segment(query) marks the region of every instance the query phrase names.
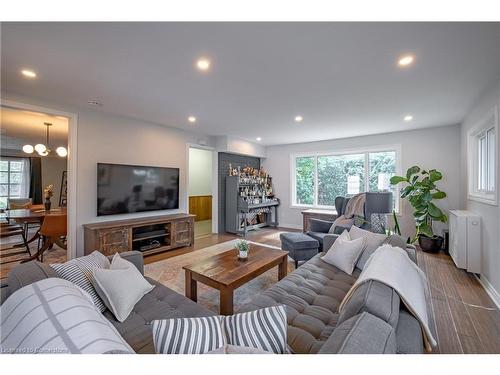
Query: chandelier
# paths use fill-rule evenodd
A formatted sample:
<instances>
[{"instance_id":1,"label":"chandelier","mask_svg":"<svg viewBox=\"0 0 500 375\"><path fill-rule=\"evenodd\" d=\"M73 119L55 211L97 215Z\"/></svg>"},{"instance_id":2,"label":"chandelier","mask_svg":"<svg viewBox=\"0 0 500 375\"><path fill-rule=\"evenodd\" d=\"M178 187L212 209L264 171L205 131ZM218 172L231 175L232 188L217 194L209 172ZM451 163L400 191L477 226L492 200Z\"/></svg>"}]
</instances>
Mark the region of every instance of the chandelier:
<instances>
[{"instance_id":1,"label":"chandelier","mask_svg":"<svg viewBox=\"0 0 500 375\"><path fill-rule=\"evenodd\" d=\"M41 156L47 156L53 152L49 147L49 129L52 124L53 123L43 122L46 127L46 144L39 143L34 146L27 144L22 147L22 150L26 153L31 154L35 151ZM67 157L67 149L62 146L58 146L55 151L59 157Z\"/></svg>"}]
</instances>

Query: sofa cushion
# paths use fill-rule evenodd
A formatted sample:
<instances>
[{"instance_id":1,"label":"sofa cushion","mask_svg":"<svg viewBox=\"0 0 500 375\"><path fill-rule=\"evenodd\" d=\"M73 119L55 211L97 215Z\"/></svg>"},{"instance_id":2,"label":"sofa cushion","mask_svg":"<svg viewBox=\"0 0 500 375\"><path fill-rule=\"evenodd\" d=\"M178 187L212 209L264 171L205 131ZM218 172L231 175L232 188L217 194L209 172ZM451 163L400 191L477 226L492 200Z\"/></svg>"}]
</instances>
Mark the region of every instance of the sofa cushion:
<instances>
[{"instance_id":1,"label":"sofa cushion","mask_svg":"<svg viewBox=\"0 0 500 375\"><path fill-rule=\"evenodd\" d=\"M100 297L108 309L112 311L117 320L123 322L129 315L136 303L146 294L152 290L154 286L147 282L143 276L134 264L122 258L117 252L113 258L109 269L101 268L95 269L93 275L92 283Z\"/></svg>"},{"instance_id":2,"label":"sofa cushion","mask_svg":"<svg viewBox=\"0 0 500 375\"><path fill-rule=\"evenodd\" d=\"M364 266L369 258L376 249L381 246L384 241L387 237L385 234L374 233L364 229L359 228L354 225L350 228L349 234L352 239L365 238L366 242L365 248L358 261L356 267L363 271Z\"/></svg>"},{"instance_id":3,"label":"sofa cushion","mask_svg":"<svg viewBox=\"0 0 500 375\"><path fill-rule=\"evenodd\" d=\"M332 246L321 259L330 264L335 266L351 276L358 259L365 246L365 238L352 239L350 238L347 230L339 236Z\"/></svg>"},{"instance_id":4,"label":"sofa cushion","mask_svg":"<svg viewBox=\"0 0 500 375\"><path fill-rule=\"evenodd\" d=\"M62 353L82 354L118 353L133 353L132 349L118 333L111 323L105 319L95 306L87 293L69 281L59 278L48 278L36 282L19 289L8 298L0 308L0 316L2 316L0 353L26 353L30 354L43 353L55 354Z\"/></svg>"},{"instance_id":5,"label":"sofa cushion","mask_svg":"<svg viewBox=\"0 0 500 375\"><path fill-rule=\"evenodd\" d=\"M402 309L399 315L398 324L396 329L397 349L397 354L422 354L424 346L421 326L414 316L413 316L404 309Z\"/></svg>"},{"instance_id":6,"label":"sofa cushion","mask_svg":"<svg viewBox=\"0 0 500 375\"><path fill-rule=\"evenodd\" d=\"M400 309L400 299L398 294L391 288L380 282L371 280L358 287L340 313L338 324L340 324L354 316L366 311L367 312L383 320L394 328L397 327Z\"/></svg>"},{"instance_id":7,"label":"sofa cushion","mask_svg":"<svg viewBox=\"0 0 500 375\"><path fill-rule=\"evenodd\" d=\"M204 354L212 351L224 346L226 341L219 316L210 316L208 317L202 317L180 318L154 320L152 326L155 349L157 354Z\"/></svg>"},{"instance_id":8,"label":"sofa cushion","mask_svg":"<svg viewBox=\"0 0 500 375\"><path fill-rule=\"evenodd\" d=\"M7 291L3 297L2 302L17 290L25 286L44 279L54 277L58 277L57 273L48 265L37 261L31 261L17 265L10 271L7 280Z\"/></svg>"},{"instance_id":9,"label":"sofa cushion","mask_svg":"<svg viewBox=\"0 0 500 375\"><path fill-rule=\"evenodd\" d=\"M354 316L340 324L320 350L320 354L396 354L396 336L394 328L382 320L366 312L361 313L361 314Z\"/></svg>"},{"instance_id":10,"label":"sofa cushion","mask_svg":"<svg viewBox=\"0 0 500 375\"><path fill-rule=\"evenodd\" d=\"M55 270L59 277L74 283L85 291L90 294L95 304L102 313L107 308L99 296L92 283L94 277L93 274L94 270L98 268L109 268L110 263L107 257L97 251L95 251L89 255L78 258L76 258L61 264L49 264Z\"/></svg>"},{"instance_id":11,"label":"sofa cushion","mask_svg":"<svg viewBox=\"0 0 500 375\"><path fill-rule=\"evenodd\" d=\"M318 241L321 245L322 244L325 237L328 233L315 232L309 231L308 233L307 231L307 235ZM324 249L327 250L329 249Z\"/></svg>"},{"instance_id":12,"label":"sofa cushion","mask_svg":"<svg viewBox=\"0 0 500 375\"><path fill-rule=\"evenodd\" d=\"M286 306L288 326L288 344L293 353L316 353L332 333L337 323L338 317L338 310L340 303L359 275L359 271L355 270L352 276L348 275L337 268L319 259L324 254L320 253L282 280L257 296L248 304L242 307L240 311L249 311L269 306L282 304Z\"/></svg>"},{"instance_id":13,"label":"sofa cushion","mask_svg":"<svg viewBox=\"0 0 500 375\"><path fill-rule=\"evenodd\" d=\"M180 294L166 287L153 279L146 277L146 279L150 284L155 285L154 289L143 297L134 307L127 319L123 322L117 321L111 311L107 310L102 314L115 326L118 331L136 352L141 353L155 353L151 325L152 320L186 317L197 317L212 316L216 314Z\"/></svg>"}]
</instances>

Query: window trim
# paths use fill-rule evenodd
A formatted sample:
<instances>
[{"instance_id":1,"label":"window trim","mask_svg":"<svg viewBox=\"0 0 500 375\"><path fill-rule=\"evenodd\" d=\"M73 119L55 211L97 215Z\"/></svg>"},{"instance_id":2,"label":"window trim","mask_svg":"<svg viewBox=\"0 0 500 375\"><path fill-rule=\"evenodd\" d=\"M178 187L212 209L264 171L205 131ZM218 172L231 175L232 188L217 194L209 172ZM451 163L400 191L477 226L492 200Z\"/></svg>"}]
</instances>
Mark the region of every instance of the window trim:
<instances>
[{"instance_id":1,"label":"window trim","mask_svg":"<svg viewBox=\"0 0 500 375\"><path fill-rule=\"evenodd\" d=\"M393 151L396 155L396 175L402 175L402 144L392 144L388 145L384 145L369 147L351 148L337 149L334 151L306 152L292 153L290 155L290 209L312 209L335 210L335 206L317 205L318 193L317 172L314 176L314 205L296 204L296 175L295 171L296 159L299 157L315 157L315 171L317 168L317 157L322 156L333 156L357 154L365 154L365 176L368 176L369 172L369 153L382 152L388 152ZM399 194L400 188L398 184L396 187L396 213L400 213L401 204ZM369 182L369 178L365 177L365 189Z\"/></svg>"},{"instance_id":2,"label":"window trim","mask_svg":"<svg viewBox=\"0 0 500 375\"><path fill-rule=\"evenodd\" d=\"M14 198L24 198L22 197L14 197L10 195L12 185L19 185L20 189L23 184L22 180L21 183L17 184L15 183L11 183L11 174L14 173L19 173L21 174L21 178L23 178L24 172L24 171L19 172L11 170L11 162L19 161L20 160L24 163L25 159L26 160L30 158L15 156L1 155L0 160L3 160L8 162L8 167L7 171L1 171L3 172L7 172L8 180L7 178L7 183L1 183L0 185L6 185L7 187L7 195L1 195L0 197L5 198L7 198L7 203L10 198L16 199ZM29 180L26 182L28 187L29 185Z\"/></svg>"},{"instance_id":3,"label":"window trim","mask_svg":"<svg viewBox=\"0 0 500 375\"><path fill-rule=\"evenodd\" d=\"M467 178L468 182L467 187L467 196L468 200L475 201L486 204L497 206L498 204L499 177L498 168L499 143L498 118L498 106L495 106L484 115L472 129L467 132ZM495 150L493 160L495 174L494 179L494 191L486 191L478 189L479 169L479 162L480 162L478 141L480 136L487 133L492 128L494 131Z\"/></svg>"}]
</instances>

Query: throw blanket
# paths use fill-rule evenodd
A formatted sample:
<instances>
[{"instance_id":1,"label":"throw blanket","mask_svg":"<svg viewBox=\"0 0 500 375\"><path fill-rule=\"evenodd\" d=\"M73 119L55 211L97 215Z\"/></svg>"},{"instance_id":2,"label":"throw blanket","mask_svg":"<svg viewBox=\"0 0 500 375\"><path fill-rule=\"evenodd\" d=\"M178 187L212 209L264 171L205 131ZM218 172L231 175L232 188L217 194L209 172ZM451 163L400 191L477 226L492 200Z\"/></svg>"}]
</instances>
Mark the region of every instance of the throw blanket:
<instances>
[{"instance_id":1,"label":"throw blanket","mask_svg":"<svg viewBox=\"0 0 500 375\"><path fill-rule=\"evenodd\" d=\"M116 329L100 312L94 305L89 294L69 281L57 278L48 278L23 287L12 294L0 307L1 324L0 329L1 336L0 353L23 353L32 354L45 353L49 354L68 353L74 354L127 353L135 353L132 349L120 335Z\"/></svg>"},{"instance_id":2,"label":"throw blanket","mask_svg":"<svg viewBox=\"0 0 500 375\"><path fill-rule=\"evenodd\" d=\"M407 253L402 249L393 247L389 245L383 245L376 250L369 259L359 277L354 284L345 297L340 306L339 311L341 311L358 287L364 283L373 280L383 283L395 290L409 311L419 322L423 331L426 350L430 352L437 344L429 327L429 321L427 311L427 306L430 301L426 276L415 263L411 261Z\"/></svg>"},{"instance_id":3,"label":"throw blanket","mask_svg":"<svg viewBox=\"0 0 500 375\"><path fill-rule=\"evenodd\" d=\"M350 228L354 223L354 216L364 217L364 208L366 197L365 193L361 193L352 197L348 202L345 209L344 214L340 216L335 220L330 229L329 233L335 233L335 228L338 226L345 228Z\"/></svg>"}]
</instances>

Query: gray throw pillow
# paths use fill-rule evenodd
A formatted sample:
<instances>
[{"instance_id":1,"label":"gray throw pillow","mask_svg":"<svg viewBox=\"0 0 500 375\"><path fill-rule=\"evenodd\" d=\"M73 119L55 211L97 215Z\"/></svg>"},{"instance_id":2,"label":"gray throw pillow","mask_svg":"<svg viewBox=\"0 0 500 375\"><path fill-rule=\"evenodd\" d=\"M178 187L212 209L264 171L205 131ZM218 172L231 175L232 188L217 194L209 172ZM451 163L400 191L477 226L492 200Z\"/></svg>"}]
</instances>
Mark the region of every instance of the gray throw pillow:
<instances>
[{"instance_id":1,"label":"gray throw pillow","mask_svg":"<svg viewBox=\"0 0 500 375\"><path fill-rule=\"evenodd\" d=\"M381 246L387 237L385 234L374 233L355 226L352 226L349 232L350 237L353 239L361 238L365 238L365 248L357 262L356 267L363 271L364 266L371 255L377 248Z\"/></svg>"}]
</instances>

